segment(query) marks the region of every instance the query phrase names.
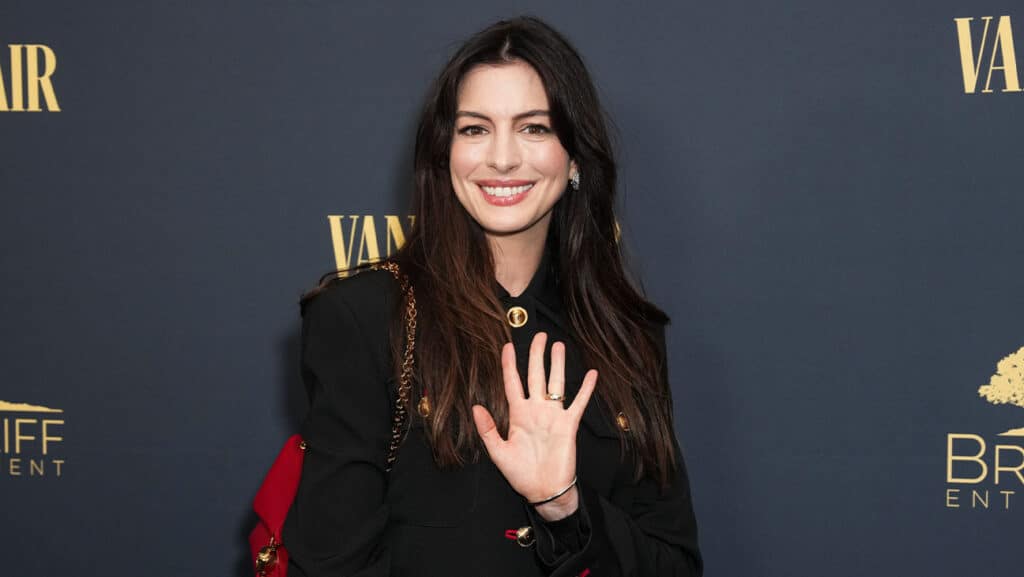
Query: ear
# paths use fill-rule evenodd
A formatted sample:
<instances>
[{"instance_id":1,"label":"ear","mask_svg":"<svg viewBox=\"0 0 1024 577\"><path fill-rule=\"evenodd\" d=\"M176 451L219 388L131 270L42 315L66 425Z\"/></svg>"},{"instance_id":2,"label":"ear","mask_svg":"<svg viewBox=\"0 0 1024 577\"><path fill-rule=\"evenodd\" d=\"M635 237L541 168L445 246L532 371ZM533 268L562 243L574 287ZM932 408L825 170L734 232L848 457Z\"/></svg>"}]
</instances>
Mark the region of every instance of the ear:
<instances>
[{"instance_id":1,"label":"ear","mask_svg":"<svg viewBox=\"0 0 1024 577\"><path fill-rule=\"evenodd\" d=\"M577 164L575 160L570 160L569 171L569 177L571 178L573 174L578 173L579 169Z\"/></svg>"}]
</instances>

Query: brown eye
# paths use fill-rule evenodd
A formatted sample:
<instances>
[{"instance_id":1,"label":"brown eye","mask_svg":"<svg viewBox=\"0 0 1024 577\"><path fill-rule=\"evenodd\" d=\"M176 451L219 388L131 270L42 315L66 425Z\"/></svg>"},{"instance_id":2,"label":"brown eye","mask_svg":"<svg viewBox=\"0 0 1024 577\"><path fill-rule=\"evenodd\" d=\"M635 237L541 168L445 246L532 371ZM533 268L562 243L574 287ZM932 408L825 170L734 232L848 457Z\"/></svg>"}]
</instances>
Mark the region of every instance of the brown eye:
<instances>
[{"instance_id":1,"label":"brown eye","mask_svg":"<svg viewBox=\"0 0 1024 577\"><path fill-rule=\"evenodd\" d=\"M471 125L462 128L458 130L459 134L470 136L474 136L482 134L485 132L482 126L475 125Z\"/></svg>"},{"instance_id":2,"label":"brown eye","mask_svg":"<svg viewBox=\"0 0 1024 577\"><path fill-rule=\"evenodd\" d=\"M524 130L529 134L546 134L550 132L549 128L543 125L539 124L533 124L525 126Z\"/></svg>"}]
</instances>

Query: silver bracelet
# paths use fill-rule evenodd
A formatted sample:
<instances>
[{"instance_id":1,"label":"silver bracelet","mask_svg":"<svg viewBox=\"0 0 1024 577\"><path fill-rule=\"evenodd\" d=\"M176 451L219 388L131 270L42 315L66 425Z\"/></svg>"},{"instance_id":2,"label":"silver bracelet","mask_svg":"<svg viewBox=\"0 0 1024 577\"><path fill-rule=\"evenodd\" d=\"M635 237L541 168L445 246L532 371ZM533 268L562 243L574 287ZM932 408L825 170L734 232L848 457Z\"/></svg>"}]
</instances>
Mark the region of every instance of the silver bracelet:
<instances>
[{"instance_id":1,"label":"silver bracelet","mask_svg":"<svg viewBox=\"0 0 1024 577\"><path fill-rule=\"evenodd\" d=\"M552 496L540 501L534 502L529 502L528 505L533 506L537 506L548 503L555 500L563 495L569 491L573 487L577 484L577 477L575 474L571 483L563 489Z\"/></svg>"}]
</instances>

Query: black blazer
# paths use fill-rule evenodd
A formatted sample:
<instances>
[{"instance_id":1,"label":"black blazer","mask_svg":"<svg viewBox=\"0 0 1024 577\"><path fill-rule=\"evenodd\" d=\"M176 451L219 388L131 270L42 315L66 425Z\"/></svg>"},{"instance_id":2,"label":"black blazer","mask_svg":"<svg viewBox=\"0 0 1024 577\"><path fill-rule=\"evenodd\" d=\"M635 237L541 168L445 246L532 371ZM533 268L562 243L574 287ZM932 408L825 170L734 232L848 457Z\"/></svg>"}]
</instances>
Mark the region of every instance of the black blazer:
<instances>
[{"instance_id":1,"label":"black blazer","mask_svg":"<svg viewBox=\"0 0 1024 577\"><path fill-rule=\"evenodd\" d=\"M548 524L514 492L487 456L454 472L436 468L418 414L410 413L411 428L389 476L384 471L395 387L387 329L401 294L390 272L370 270L336 282L304 306L302 332L302 376L312 403L302 431L308 445L300 486L283 531L283 541L290 554L289 577L482 576L701 576L702 565L686 470L677 445L678 468L670 489L662 494L652 479L632 482L632 465L620 460L619 433L612 414L593 397L583 417L578 440L579 511L565 519ZM506 307L521 306L527 311L527 324L512 330L520 374L525 382L529 343L537 331L548 331L548 350L554 341L566 342L566 400L570 403L586 371L562 308L553 261L547 252L524 294L512 298L497 282L494 288ZM664 358L664 327L653 328ZM516 540L516 531L529 526L533 535Z\"/></svg>"}]
</instances>

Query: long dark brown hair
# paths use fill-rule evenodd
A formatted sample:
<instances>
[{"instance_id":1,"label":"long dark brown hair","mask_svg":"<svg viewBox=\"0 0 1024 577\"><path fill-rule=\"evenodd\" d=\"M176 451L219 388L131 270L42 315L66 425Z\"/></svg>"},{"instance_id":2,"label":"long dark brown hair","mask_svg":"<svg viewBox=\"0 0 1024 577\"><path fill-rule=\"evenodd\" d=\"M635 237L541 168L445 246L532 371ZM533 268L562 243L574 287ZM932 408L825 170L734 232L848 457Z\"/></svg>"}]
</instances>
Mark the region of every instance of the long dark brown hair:
<instances>
[{"instance_id":1,"label":"long dark brown hair","mask_svg":"<svg viewBox=\"0 0 1024 577\"><path fill-rule=\"evenodd\" d=\"M496 23L468 39L456 52L433 83L420 118L415 142L413 208L416 217L405 244L388 259L398 263L415 289L418 313L416 378L429 393L432 410L425 426L438 464L448 468L478 457L482 448L472 420L471 405L480 403L491 411L501 431L508 431L508 408L502 384L500 353L503 343L512 340L502 305L495 293L495 266L482 229L457 200L448 167L460 81L472 67L521 61L533 66L545 85L553 130L580 171L578 191L568 187L554 207L547 241L558 269L563 302L586 366L600 371L596 397L612 415L623 412L631 430L622 436L624 452L633 452L636 476L650 475L666 485L675 464L670 394L658 346L651 333L669 321L667 315L639 294L626 277L616 236L615 202L616 165L606 126L606 117L582 58L561 34L535 17L522 17ZM402 315L395 312L391 335L397 373L404 344ZM338 277L333 270L301 302L310 298Z\"/></svg>"}]
</instances>

